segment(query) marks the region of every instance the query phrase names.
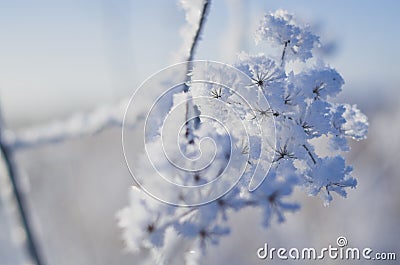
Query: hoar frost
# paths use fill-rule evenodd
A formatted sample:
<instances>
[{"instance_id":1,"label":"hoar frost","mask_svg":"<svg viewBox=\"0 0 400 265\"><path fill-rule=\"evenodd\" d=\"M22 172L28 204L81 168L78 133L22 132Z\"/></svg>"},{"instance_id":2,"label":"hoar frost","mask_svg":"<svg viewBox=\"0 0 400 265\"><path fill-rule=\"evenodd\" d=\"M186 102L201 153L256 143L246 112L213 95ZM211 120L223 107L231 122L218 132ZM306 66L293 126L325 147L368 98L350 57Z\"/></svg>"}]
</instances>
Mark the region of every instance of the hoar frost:
<instances>
[{"instance_id":1,"label":"hoar frost","mask_svg":"<svg viewBox=\"0 0 400 265\"><path fill-rule=\"evenodd\" d=\"M261 91L268 100L269 105L258 105L256 100L249 110L244 108L227 89L203 86L189 86L189 95L207 95L236 109L243 119L260 121L274 119L275 123L276 143L271 145L274 154L271 161L260 161L261 167L264 163L271 162L271 167L265 181L253 192L248 192L246 181L241 181L228 193L222 197L205 205L193 207L176 207L162 203L144 193L140 188L134 187L131 192L130 206L118 212L119 225L124 229L124 237L127 247L133 251L149 249L158 265L171 263L171 244L185 241L184 258L187 264L198 264L200 255L204 255L208 244L218 244L220 236L228 236L230 229L228 220L230 213L242 210L247 207L258 208L263 212L262 226L268 227L274 217L280 222L284 221L284 212L299 210L299 205L289 200L295 186L303 187L307 194L321 197L326 205L332 201L334 193L346 198L348 188L354 188L357 183L352 174L352 167L347 165L342 153L349 150L347 141L349 137L358 140L365 139L368 126L367 117L354 105L333 103L332 99L341 92L344 81L338 72L327 65L311 63L309 59L313 57L313 48L320 44L319 37L313 34L308 26L299 26L292 15L285 11L279 10L264 17L256 34L256 41L268 41L283 48L278 60L272 59L263 54L250 55L243 52L239 55L236 67L252 79L247 88ZM179 177L184 183L197 184L210 180L232 159L246 159L247 170L252 167L254 152L260 152L239 136L231 138L232 144L227 140L223 131L209 124L204 126L200 123L199 128L194 129L194 145L187 143L184 137L180 138L181 151L190 157L196 153L192 147L197 145L198 138L210 136L221 143L220 149L225 152L231 144L241 148L243 157L217 156L213 165L207 170ZM201 113L206 108L217 117L225 115L219 104L215 104L211 103L197 106ZM318 154L315 150L318 141L327 141L330 147L329 155ZM294 72L285 62L291 61L301 63L301 69ZM160 167L176 176L175 168L160 161ZM222 79L229 78L220 73Z\"/></svg>"}]
</instances>

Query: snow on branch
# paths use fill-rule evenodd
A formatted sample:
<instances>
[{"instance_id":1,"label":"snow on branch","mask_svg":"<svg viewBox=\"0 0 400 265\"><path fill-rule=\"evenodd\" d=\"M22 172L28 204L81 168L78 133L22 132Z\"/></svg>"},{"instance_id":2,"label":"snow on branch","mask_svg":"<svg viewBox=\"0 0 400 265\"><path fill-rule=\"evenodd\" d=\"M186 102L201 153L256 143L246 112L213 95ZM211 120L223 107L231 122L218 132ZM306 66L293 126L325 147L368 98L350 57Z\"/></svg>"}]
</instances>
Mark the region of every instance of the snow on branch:
<instances>
[{"instance_id":1,"label":"snow on branch","mask_svg":"<svg viewBox=\"0 0 400 265\"><path fill-rule=\"evenodd\" d=\"M2 140L9 148L16 149L27 148L64 141L73 138L97 134L108 128L115 127L122 127L125 110L128 101L126 99L121 101L118 105L111 107L101 107L89 113L78 113L64 120L59 121L55 121L45 124L23 129L17 132L5 131ZM137 121L141 116L139 113L134 120L126 121L125 127L126 126L134 128Z\"/></svg>"},{"instance_id":2,"label":"snow on branch","mask_svg":"<svg viewBox=\"0 0 400 265\"><path fill-rule=\"evenodd\" d=\"M191 73L193 66L191 62L194 58L194 54L198 43L199 42L201 33L204 27L210 4L210 0L193 1L189 4L187 0L181 0L180 3L182 7L186 13L185 17L187 24L182 27L181 32L183 40L181 50L180 48L180 53L186 56L189 63L185 73L187 73L185 83L183 90L186 94L189 90L189 84L191 80ZM195 106L192 105L191 95L187 95L188 99L189 99L186 104L186 133L185 135L189 143L193 144L193 137L194 139L193 131L197 125L198 120L190 120L191 112L194 112L194 117L198 114L196 110Z\"/></svg>"},{"instance_id":3,"label":"snow on branch","mask_svg":"<svg viewBox=\"0 0 400 265\"><path fill-rule=\"evenodd\" d=\"M207 0L195 0L191 1L185 0L179 0L180 7L185 11L185 19L187 23L181 28L180 33L182 37L182 43L181 47L177 53L176 56L177 61L181 61L185 60L190 61L193 59L194 54L197 44L200 39L200 35L205 22L209 7L211 1Z\"/></svg>"}]
</instances>

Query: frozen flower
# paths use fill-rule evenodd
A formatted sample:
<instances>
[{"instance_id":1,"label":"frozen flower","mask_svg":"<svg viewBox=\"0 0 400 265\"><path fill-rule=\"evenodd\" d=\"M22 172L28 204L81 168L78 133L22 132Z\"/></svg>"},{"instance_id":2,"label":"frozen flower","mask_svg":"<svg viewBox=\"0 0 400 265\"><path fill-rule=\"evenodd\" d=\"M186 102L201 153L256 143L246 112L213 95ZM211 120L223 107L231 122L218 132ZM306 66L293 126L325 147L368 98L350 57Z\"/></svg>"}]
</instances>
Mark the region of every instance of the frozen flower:
<instances>
[{"instance_id":1,"label":"frozen flower","mask_svg":"<svg viewBox=\"0 0 400 265\"><path fill-rule=\"evenodd\" d=\"M312 57L312 50L315 45L319 43L319 37L311 33L310 29L307 25L301 26L297 25L293 15L284 10L280 9L275 12L265 15L257 32L256 37L256 42L260 42L262 40L270 41L277 45L282 46L283 50L281 58L282 63L285 59L290 60L294 60L298 59L304 61Z\"/></svg>"},{"instance_id":2,"label":"frozen flower","mask_svg":"<svg viewBox=\"0 0 400 265\"><path fill-rule=\"evenodd\" d=\"M119 226L125 230L124 237L128 249L134 251L138 251L142 248L151 248L154 246L161 246L163 243L165 229L161 224L162 220L161 217L161 212L158 208L159 202L150 197L138 188L133 187L131 194L131 205L118 212L117 216L119 220Z\"/></svg>"},{"instance_id":3,"label":"frozen flower","mask_svg":"<svg viewBox=\"0 0 400 265\"><path fill-rule=\"evenodd\" d=\"M348 136L349 136L356 140L361 140L366 138L366 136L368 129L368 123L366 115L365 115L358 109L356 105L344 104L345 111L343 114L343 118L347 121L343 124L342 129L347 137Z\"/></svg>"},{"instance_id":4,"label":"frozen flower","mask_svg":"<svg viewBox=\"0 0 400 265\"><path fill-rule=\"evenodd\" d=\"M311 195L316 195L321 192L324 199L324 204L327 205L332 201L332 197L331 192L335 192L341 196L346 198L347 194L345 188L349 187L352 188L356 187L357 182L354 178L349 175L352 170L351 166L346 166L344 158L340 156L332 157L319 158L316 163L315 166L311 167L307 174L306 181L306 185L309 189Z\"/></svg>"},{"instance_id":5,"label":"frozen flower","mask_svg":"<svg viewBox=\"0 0 400 265\"><path fill-rule=\"evenodd\" d=\"M333 200L332 192L345 197L349 188L354 188L358 182L352 177L352 167L347 165L342 153L349 150L347 138L364 139L369 125L366 116L354 105L334 103L333 99L341 92L344 80L336 70L319 62L315 65L306 64L302 69L290 69L290 65L285 66L284 62L290 60L305 61L313 56L312 50L319 42L319 38L311 32L309 26L299 26L292 15L282 9L265 16L257 33L257 40L268 40L280 45L283 51L279 61L269 58L263 54L251 55L241 52L236 66L243 75L247 75L244 82L221 67L206 71L210 65L193 67L187 81L188 91L174 93L170 108L163 111L168 114L169 122L160 128L160 124L153 124L157 129L148 142L147 149L152 158L153 165L142 163L139 167L143 183L150 183L163 196L177 198L185 205L199 200L227 187L226 184L236 180L235 186L230 186L228 192L200 206L184 207L174 207L161 203L157 204L138 189L134 189L130 206L118 212L119 224L124 230L124 238L129 248L152 247L165 252L156 254L156 264L166 264L172 252L165 245L181 241L187 244L185 259L186 264L198 264L209 243L217 244L220 238L229 234L229 215L248 207L253 207L263 212L262 224L267 228L275 217L279 223L284 221L284 213L299 210L299 204L290 201L290 196L297 185L305 188L309 195L322 196L325 205ZM222 181L200 191L172 191L153 179L152 165L164 176L170 176L175 183L185 186L204 186L213 181ZM257 168L264 169L263 180L253 192L249 192L248 184ZM317 152L317 144L325 141L330 148L327 154ZM181 125L190 125L190 144ZM184 120L200 115L196 124L192 126ZM263 127L268 137L263 138L257 126ZM233 176L239 171L243 177L237 181ZM207 80L215 82L194 82L197 80ZM180 104L189 98L190 104ZM269 154L260 158L262 152ZM198 16L195 11L191 16ZM164 121L159 114L158 119Z\"/></svg>"}]
</instances>

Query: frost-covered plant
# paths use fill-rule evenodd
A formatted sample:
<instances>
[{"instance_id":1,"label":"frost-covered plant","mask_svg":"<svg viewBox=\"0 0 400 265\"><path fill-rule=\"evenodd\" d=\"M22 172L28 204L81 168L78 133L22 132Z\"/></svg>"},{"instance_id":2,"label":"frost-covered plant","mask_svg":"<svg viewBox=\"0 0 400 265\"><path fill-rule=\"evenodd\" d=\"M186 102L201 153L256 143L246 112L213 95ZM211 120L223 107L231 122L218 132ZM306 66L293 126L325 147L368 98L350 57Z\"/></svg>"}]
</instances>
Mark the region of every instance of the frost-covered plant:
<instances>
[{"instance_id":1,"label":"frost-covered plant","mask_svg":"<svg viewBox=\"0 0 400 265\"><path fill-rule=\"evenodd\" d=\"M355 187L357 183L355 178L351 175L352 169L346 162L342 152L349 150L347 139L352 138L358 140L365 138L368 125L366 117L354 105L334 103L332 99L340 93L344 80L336 70L323 63L320 58L313 60L313 49L320 44L319 37L311 33L310 27L298 25L292 15L281 9L264 17L256 34L256 41L270 41L282 48L282 53L274 59L262 54L250 55L243 52L239 55L238 62L235 66L249 77L250 82L243 88L258 97L264 95L270 104L260 104L256 99L247 109L230 90L213 85L198 85L186 82L187 89L174 93L167 113L179 107L183 98L190 99L187 106L199 113L214 113L214 117L229 123L229 116L220 103L225 103L238 112L240 117L247 122L257 121L261 126L264 121L274 121L276 139L275 143L268 143L273 153L269 160L256 161L259 154L257 135L250 132L250 142L241 137L240 133L234 134L228 141L226 133L218 127L217 123L203 123L202 117L197 123L186 122L187 130L180 133L177 150L190 159L199 156L196 148L204 137L213 138L217 144L217 153L210 167L200 170L181 173L176 167L166 164L157 157L157 151L161 143L159 138L149 139L149 150L161 172L169 174L180 180L182 185L192 185L204 183L216 178L228 163L233 160L235 164L244 160L246 165L243 176L253 170L252 166L259 163L261 167L266 165L271 166L264 181L253 192L249 192L246 177L226 194L206 204L189 207L179 207L163 203L149 196L139 187L134 187L131 192L130 205L118 212L119 224L124 230L123 236L128 248L134 252L146 249L152 253L157 264L173 264L175 245L180 245L179 251L184 252L186 264L198 264L200 256L205 254L207 244L217 244L221 236L228 235L230 230L228 219L231 213L249 207L262 209L263 213L262 225L268 227L275 216L279 222L284 221L284 212L299 210L299 204L290 201L289 197L296 186L303 187L307 194L321 196L325 204L330 204L334 193L346 198L346 189ZM219 155L218 154L229 154L231 146L239 147L243 156ZM171 194L184 203L188 196L201 196L201 194ZM144 175L153 173L145 165L138 170ZM197 96L207 96L211 99L206 102L195 101ZM184 123L189 115L182 113L177 124ZM328 146L324 152L316 150L319 143ZM220 79L231 79L223 73L214 73ZM290 65L296 65L296 71L292 70ZM188 76L193 80L196 74ZM207 154L209 148L203 150ZM190 130L191 138L187 137Z\"/></svg>"}]
</instances>

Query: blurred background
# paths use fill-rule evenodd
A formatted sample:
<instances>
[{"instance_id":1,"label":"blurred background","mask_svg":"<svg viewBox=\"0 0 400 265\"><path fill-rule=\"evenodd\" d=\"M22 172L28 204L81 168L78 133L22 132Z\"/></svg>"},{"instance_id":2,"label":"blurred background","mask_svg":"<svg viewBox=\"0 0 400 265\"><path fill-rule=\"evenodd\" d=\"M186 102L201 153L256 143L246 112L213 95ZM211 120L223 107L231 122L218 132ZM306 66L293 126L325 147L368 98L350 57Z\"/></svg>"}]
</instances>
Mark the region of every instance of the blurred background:
<instances>
[{"instance_id":1,"label":"blurred background","mask_svg":"<svg viewBox=\"0 0 400 265\"><path fill-rule=\"evenodd\" d=\"M231 235L223 239L218 247L211 247L203 264L262 264L266 262L257 260L256 251L266 243L276 247L312 247L321 248L334 243L339 235L346 236L351 247L370 247L377 251L395 252L400 256L400 194L397 189L400 185L399 160L400 136L400 79L399 24L400 2L395 0L379 1L317 1L292 0L276 1L214 0L195 58L233 63L239 51L259 52L262 48L254 46L253 35L263 14L283 7L304 21L309 22L327 45L320 52L325 54L327 62L341 73L346 83L338 101L357 104L369 118L370 128L367 141L352 142L352 149L348 155L359 183L357 189L349 191L348 199L336 198L329 207L324 207L320 198L308 197L301 191L296 191L294 198L303 206L299 212L288 215L284 224L275 223L267 230L262 229L258 212L248 210L232 217L233 230ZM0 103L2 114L8 129L17 131L55 120L62 120L78 112L86 112L100 106L111 106L130 96L143 80L155 72L175 62L181 43L180 29L185 23L184 14L175 1L89 0L52 1L48 0L28 1L24 0L0 1ZM19 150L15 153L20 175L23 179L34 226L47 264L140 264L137 257L125 252L115 213L128 204L128 192L132 181L124 162L121 145L121 129L113 128L95 135L72 139L54 144ZM25 259L21 246L21 231L14 224L13 210L2 196L0 202L0 265L22 264ZM345 262L325 260L324 264L337 264ZM0 165L0 174L5 177L4 165ZM345 264L363 264L349 261Z\"/></svg>"}]
</instances>

